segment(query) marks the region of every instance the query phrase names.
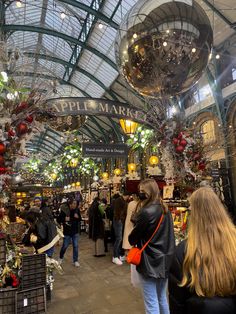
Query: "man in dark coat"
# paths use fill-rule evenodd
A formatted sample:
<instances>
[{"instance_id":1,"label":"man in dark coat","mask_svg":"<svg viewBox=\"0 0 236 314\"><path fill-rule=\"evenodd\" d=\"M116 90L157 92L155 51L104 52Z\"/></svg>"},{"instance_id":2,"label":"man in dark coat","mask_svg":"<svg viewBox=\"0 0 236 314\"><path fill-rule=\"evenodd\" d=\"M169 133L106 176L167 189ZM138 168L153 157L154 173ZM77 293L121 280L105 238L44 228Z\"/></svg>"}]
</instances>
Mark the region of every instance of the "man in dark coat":
<instances>
[{"instance_id":1,"label":"man in dark coat","mask_svg":"<svg viewBox=\"0 0 236 314\"><path fill-rule=\"evenodd\" d=\"M61 207L61 211L58 218L57 219L58 223L63 225L63 235L64 233L63 243L62 247L60 251L60 262L62 263L64 255L67 249L71 242L72 242L73 248L73 262L75 267L79 267L80 265L78 261L79 250L78 245L79 236L80 230L81 215L77 205L77 201L73 199L69 199L68 203L64 203Z\"/></svg>"}]
</instances>

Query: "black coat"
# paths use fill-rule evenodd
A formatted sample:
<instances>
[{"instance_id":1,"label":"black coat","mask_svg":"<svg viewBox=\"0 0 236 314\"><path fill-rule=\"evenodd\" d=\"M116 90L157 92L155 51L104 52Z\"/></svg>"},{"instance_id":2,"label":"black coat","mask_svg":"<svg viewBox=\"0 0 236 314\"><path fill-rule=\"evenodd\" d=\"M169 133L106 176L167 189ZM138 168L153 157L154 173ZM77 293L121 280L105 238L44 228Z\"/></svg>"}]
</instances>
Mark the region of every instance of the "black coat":
<instances>
[{"instance_id":1,"label":"black coat","mask_svg":"<svg viewBox=\"0 0 236 314\"><path fill-rule=\"evenodd\" d=\"M167 278L172 259L174 253L174 249L175 245L173 223L172 218L169 211L164 217L159 229L143 252L142 254L141 263L136 268L138 272L147 277L160 278ZM135 226L133 230L129 236L129 241L132 246L136 245L140 248L147 242L153 233L160 219L163 212L162 206L159 204L154 204L147 207L142 208L139 212L137 216L137 220Z\"/></svg>"},{"instance_id":2,"label":"black coat","mask_svg":"<svg viewBox=\"0 0 236 314\"><path fill-rule=\"evenodd\" d=\"M96 201L94 201L91 205L89 209L89 238L90 238L94 241L98 240L99 239L104 239L104 234L105 230L104 229L104 225L103 218L98 207L99 207L99 203Z\"/></svg>"},{"instance_id":3,"label":"black coat","mask_svg":"<svg viewBox=\"0 0 236 314\"><path fill-rule=\"evenodd\" d=\"M228 297L215 297L211 298L201 297L197 296L194 292L192 292L186 287L179 287L178 284L182 279L182 270L185 253L186 242L184 241L177 246L172 265L171 266L169 278L169 294L170 310L171 314L236 314L236 296Z\"/></svg>"},{"instance_id":4,"label":"black coat","mask_svg":"<svg viewBox=\"0 0 236 314\"><path fill-rule=\"evenodd\" d=\"M61 207L61 211L57 219L57 221L58 223L63 225L63 234L66 236L71 236L71 237L78 233L80 233L80 228L81 216L80 212L78 208L71 210L68 205L67 206L66 204ZM66 221L66 217L70 217L70 221ZM75 214L79 215L78 216L78 218L75 217Z\"/></svg>"},{"instance_id":5,"label":"black coat","mask_svg":"<svg viewBox=\"0 0 236 314\"><path fill-rule=\"evenodd\" d=\"M55 225L54 221L47 219L46 221L45 217L40 217L42 218L37 219L34 224L30 227L22 240L22 243L26 245L26 246L31 245L30 239L30 235L33 234L37 236L37 240L33 245L36 251L38 252L38 250L42 251L42 247L43 248L47 246L46 250L54 246L59 239L59 237L57 233L56 225Z\"/></svg>"}]
</instances>

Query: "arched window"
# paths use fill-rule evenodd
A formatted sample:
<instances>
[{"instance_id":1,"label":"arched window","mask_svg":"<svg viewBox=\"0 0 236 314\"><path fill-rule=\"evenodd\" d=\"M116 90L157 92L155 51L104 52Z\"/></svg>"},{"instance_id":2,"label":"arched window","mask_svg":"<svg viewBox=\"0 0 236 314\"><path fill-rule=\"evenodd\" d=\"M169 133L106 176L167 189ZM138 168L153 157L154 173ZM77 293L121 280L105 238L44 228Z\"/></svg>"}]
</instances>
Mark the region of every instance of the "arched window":
<instances>
[{"instance_id":1,"label":"arched window","mask_svg":"<svg viewBox=\"0 0 236 314\"><path fill-rule=\"evenodd\" d=\"M204 144L208 144L212 143L216 140L215 133L215 128L214 121L212 120L208 120L202 124L201 127L201 131L203 138L203 140Z\"/></svg>"}]
</instances>

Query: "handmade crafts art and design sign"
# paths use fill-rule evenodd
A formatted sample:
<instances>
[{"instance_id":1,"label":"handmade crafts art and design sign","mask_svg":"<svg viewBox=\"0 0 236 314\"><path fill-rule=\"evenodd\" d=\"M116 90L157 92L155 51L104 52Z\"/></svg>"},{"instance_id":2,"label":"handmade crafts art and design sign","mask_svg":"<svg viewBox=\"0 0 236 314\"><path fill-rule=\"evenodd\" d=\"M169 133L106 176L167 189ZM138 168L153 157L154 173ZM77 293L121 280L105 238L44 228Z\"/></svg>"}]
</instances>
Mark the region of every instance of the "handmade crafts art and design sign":
<instances>
[{"instance_id":1,"label":"handmade crafts art and design sign","mask_svg":"<svg viewBox=\"0 0 236 314\"><path fill-rule=\"evenodd\" d=\"M62 98L50 99L46 101L46 109L51 110L53 114L57 116L76 115L98 115L111 116L119 118L124 118L128 120L133 120L141 123L145 123L147 119L147 116L145 112L141 110L134 107L129 106L121 102L103 99L97 99L82 97L66 97Z\"/></svg>"},{"instance_id":2,"label":"handmade crafts art and design sign","mask_svg":"<svg viewBox=\"0 0 236 314\"><path fill-rule=\"evenodd\" d=\"M88 157L116 157L114 158L127 157L128 155L128 149L127 145L123 144L101 144L87 143L83 143L82 146L82 152L83 156Z\"/></svg>"}]
</instances>

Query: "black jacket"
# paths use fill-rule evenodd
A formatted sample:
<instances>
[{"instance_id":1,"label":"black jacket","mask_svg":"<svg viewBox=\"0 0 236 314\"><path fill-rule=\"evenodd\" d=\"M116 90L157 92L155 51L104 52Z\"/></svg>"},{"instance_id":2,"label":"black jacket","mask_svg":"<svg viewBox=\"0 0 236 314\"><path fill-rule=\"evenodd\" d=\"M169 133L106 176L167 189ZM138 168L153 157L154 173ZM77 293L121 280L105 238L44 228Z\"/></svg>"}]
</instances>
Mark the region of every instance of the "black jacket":
<instances>
[{"instance_id":1,"label":"black jacket","mask_svg":"<svg viewBox=\"0 0 236 314\"><path fill-rule=\"evenodd\" d=\"M236 296L228 297L215 297L211 298L201 297L197 296L194 292L192 292L186 287L179 287L178 284L182 279L182 270L185 253L186 242L182 241L176 249L172 265L171 266L169 278L169 294L170 310L171 314L236 314Z\"/></svg>"},{"instance_id":2,"label":"black jacket","mask_svg":"<svg viewBox=\"0 0 236 314\"><path fill-rule=\"evenodd\" d=\"M69 206L65 204L66 205L62 206L61 211L57 219L57 221L58 223L63 225L63 234L67 236L73 236L78 233L80 233L80 229L81 215L79 209L77 208L74 210L70 210ZM70 221L66 221L66 217L70 217ZM75 214L79 215L78 216L78 218L75 217Z\"/></svg>"},{"instance_id":3,"label":"black jacket","mask_svg":"<svg viewBox=\"0 0 236 314\"><path fill-rule=\"evenodd\" d=\"M59 241L59 237L57 231L54 221L47 219L46 221L44 217L40 217L42 218L37 219L34 225L33 225L29 228L22 241L26 246L31 244L30 239L30 235L33 234L37 236L37 240L33 245L35 249L38 253L42 253L46 251L52 247Z\"/></svg>"},{"instance_id":4,"label":"black jacket","mask_svg":"<svg viewBox=\"0 0 236 314\"><path fill-rule=\"evenodd\" d=\"M103 239L104 237L104 225L103 218L100 211L99 210L99 203L96 201L94 201L91 205L89 209L89 238L90 238L94 241L96 241L98 239Z\"/></svg>"},{"instance_id":5,"label":"black jacket","mask_svg":"<svg viewBox=\"0 0 236 314\"><path fill-rule=\"evenodd\" d=\"M138 272L147 277L160 278L167 278L172 259L174 253L174 249L175 245L173 223L172 218L169 211L164 217L159 229L143 252L142 254L141 263L136 268ZM153 233L161 217L163 210L161 204L154 204L147 207L142 208L139 212L137 216L137 220L135 226L133 230L129 236L129 241L132 246L137 244L140 249L149 239Z\"/></svg>"}]
</instances>

